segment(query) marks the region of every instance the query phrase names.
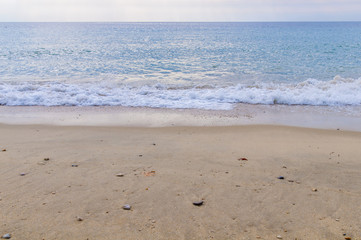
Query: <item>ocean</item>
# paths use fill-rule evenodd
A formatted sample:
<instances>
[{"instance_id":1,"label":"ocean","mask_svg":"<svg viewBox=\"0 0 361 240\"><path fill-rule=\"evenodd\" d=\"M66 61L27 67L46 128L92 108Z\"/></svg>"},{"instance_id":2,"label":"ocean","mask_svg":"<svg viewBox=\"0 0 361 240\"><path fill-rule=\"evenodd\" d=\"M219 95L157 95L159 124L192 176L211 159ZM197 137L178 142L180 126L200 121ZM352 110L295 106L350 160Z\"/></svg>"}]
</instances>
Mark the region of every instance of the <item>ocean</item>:
<instances>
[{"instance_id":1,"label":"ocean","mask_svg":"<svg viewBox=\"0 0 361 240\"><path fill-rule=\"evenodd\" d=\"M220 110L231 110L237 103L275 105L344 106L361 106L361 22L281 22L279 23L0 23L0 105L15 106L114 106L168 108L186 108Z\"/></svg>"}]
</instances>

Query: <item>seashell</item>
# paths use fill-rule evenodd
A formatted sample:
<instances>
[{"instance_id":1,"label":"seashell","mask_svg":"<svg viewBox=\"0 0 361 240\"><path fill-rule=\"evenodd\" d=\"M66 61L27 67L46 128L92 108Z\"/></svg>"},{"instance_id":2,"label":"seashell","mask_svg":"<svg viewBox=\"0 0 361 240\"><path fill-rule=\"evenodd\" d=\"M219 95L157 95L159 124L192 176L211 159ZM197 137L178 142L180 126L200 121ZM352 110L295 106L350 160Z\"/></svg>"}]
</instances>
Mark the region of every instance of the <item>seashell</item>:
<instances>
[{"instance_id":1,"label":"seashell","mask_svg":"<svg viewBox=\"0 0 361 240\"><path fill-rule=\"evenodd\" d=\"M7 233L8 234L5 234L0 238L5 239L10 239L11 238L11 234Z\"/></svg>"},{"instance_id":2,"label":"seashell","mask_svg":"<svg viewBox=\"0 0 361 240\"><path fill-rule=\"evenodd\" d=\"M131 210L131 206L128 204L124 205L122 208L125 210Z\"/></svg>"}]
</instances>

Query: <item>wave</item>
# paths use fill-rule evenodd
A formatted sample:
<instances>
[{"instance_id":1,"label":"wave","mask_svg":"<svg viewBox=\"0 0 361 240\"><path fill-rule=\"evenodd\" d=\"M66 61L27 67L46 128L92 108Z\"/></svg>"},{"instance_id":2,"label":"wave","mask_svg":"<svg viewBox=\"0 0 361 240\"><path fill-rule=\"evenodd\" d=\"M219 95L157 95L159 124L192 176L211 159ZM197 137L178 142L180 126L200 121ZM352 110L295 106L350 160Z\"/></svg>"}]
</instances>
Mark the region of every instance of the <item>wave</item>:
<instances>
[{"instance_id":1,"label":"wave","mask_svg":"<svg viewBox=\"0 0 361 240\"><path fill-rule=\"evenodd\" d=\"M142 86L138 87L121 85L115 85L108 83L78 83L40 82L0 83L0 105L18 106L115 106L167 108L188 108L222 110L229 110L237 103L260 104L308 105L321 106L361 105L361 78L355 79L337 76L333 79L328 81L322 81L315 79L311 79L298 83L272 83L240 84L232 86L222 87L211 86L177 87L164 85Z\"/></svg>"}]
</instances>

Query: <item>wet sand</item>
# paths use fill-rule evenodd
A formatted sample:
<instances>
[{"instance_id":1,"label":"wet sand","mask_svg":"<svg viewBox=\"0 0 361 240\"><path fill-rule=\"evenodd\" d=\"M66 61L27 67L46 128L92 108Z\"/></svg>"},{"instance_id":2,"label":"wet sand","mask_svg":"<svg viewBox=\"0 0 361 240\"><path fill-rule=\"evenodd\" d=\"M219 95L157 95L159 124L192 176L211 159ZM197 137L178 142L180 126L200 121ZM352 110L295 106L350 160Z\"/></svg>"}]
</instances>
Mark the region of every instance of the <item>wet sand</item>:
<instances>
[{"instance_id":1,"label":"wet sand","mask_svg":"<svg viewBox=\"0 0 361 240\"><path fill-rule=\"evenodd\" d=\"M83 126L60 126L21 124L16 125L0 124L0 161L0 235L10 233L13 239L209 239L277 239L278 234L283 239L360 239L361 233L361 183L360 179L361 163L361 133L334 129L326 130L268 125L222 126L204 127L159 127ZM204 200L203 206L193 206L193 201ZM131 204L131 210L122 210L124 204ZM125 174L118 178L117 173Z\"/></svg>"}]
</instances>

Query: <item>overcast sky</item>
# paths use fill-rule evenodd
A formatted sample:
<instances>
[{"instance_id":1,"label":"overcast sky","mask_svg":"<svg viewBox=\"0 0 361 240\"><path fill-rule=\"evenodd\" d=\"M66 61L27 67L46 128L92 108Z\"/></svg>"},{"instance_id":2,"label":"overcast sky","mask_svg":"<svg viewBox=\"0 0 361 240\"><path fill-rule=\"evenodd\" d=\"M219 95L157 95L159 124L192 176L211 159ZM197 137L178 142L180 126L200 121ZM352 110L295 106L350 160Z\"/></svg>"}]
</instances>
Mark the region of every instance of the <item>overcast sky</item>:
<instances>
[{"instance_id":1,"label":"overcast sky","mask_svg":"<svg viewBox=\"0 0 361 240\"><path fill-rule=\"evenodd\" d=\"M361 0L0 0L0 21L92 21L90 22L99 21L361 21Z\"/></svg>"}]
</instances>

